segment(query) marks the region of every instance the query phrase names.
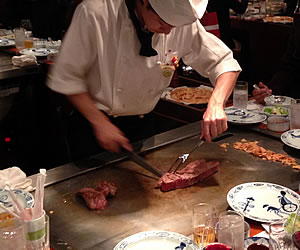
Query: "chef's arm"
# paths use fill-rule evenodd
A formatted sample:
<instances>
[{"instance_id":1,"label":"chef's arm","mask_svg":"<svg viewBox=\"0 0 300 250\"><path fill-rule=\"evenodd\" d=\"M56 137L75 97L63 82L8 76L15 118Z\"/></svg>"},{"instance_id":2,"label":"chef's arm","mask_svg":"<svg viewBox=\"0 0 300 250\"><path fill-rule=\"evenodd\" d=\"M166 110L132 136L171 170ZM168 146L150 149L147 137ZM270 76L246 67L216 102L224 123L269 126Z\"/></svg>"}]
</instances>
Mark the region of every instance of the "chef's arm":
<instances>
[{"instance_id":1,"label":"chef's arm","mask_svg":"<svg viewBox=\"0 0 300 250\"><path fill-rule=\"evenodd\" d=\"M120 152L120 146L132 152L132 147L129 141L122 132L121 130L111 123L109 119L103 112L98 109L92 100L88 93L84 92L78 94L68 95L68 98L70 101L85 118L89 121L93 128L94 132L99 144L105 149L109 151L116 152Z\"/></svg>"},{"instance_id":2,"label":"chef's arm","mask_svg":"<svg viewBox=\"0 0 300 250\"><path fill-rule=\"evenodd\" d=\"M227 124L227 117L225 113L224 108L227 100L231 94L235 85L237 79L239 75L239 72L225 72L218 77L216 83L214 90L210 99L206 110L203 116L201 137L205 137L206 141L211 142L211 139L217 136L226 131L228 127Z\"/></svg>"}]
</instances>

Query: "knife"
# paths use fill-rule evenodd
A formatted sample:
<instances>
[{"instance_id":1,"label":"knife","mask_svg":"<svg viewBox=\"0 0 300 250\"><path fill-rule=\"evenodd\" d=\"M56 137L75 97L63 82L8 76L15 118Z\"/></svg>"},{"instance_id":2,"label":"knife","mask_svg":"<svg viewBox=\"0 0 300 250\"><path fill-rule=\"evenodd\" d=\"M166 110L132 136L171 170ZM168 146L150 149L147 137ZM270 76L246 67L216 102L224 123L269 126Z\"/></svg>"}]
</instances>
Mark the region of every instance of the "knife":
<instances>
[{"instance_id":1,"label":"knife","mask_svg":"<svg viewBox=\"0 0 300 250\"><path fill-rule=\"evenodd\" d=\"M145 169L152 173L158 177L160 177L164 174L160 170L155 167L151 165L143 158L136 153L132 151L129 151L123 148L122 147L122 151L124 151L131 159L133 161Z\"/></svg>"}]
</instances>

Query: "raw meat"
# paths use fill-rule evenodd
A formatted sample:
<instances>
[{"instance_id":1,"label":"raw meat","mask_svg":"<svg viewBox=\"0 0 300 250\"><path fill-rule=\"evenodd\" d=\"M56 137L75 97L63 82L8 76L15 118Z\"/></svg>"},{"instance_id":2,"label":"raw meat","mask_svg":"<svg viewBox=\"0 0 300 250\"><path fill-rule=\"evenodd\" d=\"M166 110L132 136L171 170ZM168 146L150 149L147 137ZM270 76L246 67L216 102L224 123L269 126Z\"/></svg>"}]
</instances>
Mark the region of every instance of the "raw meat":
<instances>
[{"instance_id":1,"label":"raw meat","mask_svg":"<svg viewBox=\"0 0 300 250\"><path fill-rule=\"evenodd\" d=\"M219 167L219 162L215 161L206 162L205 160L201 159L202 160L197 160L188 164L185 168L175 173L166 173L158 180L157 187L161 188L162 191L167 191L180 188L184 188L193 185L198 182L203 180L218 171Z\"/></svg>"},{"instance_id":2,"label":"raw meat","mask_svg":"<svg viewBox=\"0 0 300 250\"><path fill-rule=\"evenodd\" d=\"M108 202L106 198L108 196L113 196L116 194L117 190L117 186L113 183L111 182L101 181L94 190L94 188L83 188L79 190L78 195L82 197L85 201L86 205L91 209L102 210L107 206Z\"/></svg>"}]
</instances>

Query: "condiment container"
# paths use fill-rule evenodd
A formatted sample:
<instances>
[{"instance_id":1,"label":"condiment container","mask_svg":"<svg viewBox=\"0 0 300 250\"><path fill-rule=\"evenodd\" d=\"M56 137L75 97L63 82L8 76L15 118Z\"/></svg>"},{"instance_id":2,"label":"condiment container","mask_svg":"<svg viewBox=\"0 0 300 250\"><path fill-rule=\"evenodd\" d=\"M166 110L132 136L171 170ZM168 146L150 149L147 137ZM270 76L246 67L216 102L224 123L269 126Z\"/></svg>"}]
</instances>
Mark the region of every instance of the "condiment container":
<instances>
[{"instance_id":1,"label":"condiment container","mask_svg":"<svg viewBox=\"0 0 300 250\"><path fill-rule=\"evenodd\" d=\"M267 121L267 128L272 131L279 132L284 132L288 130L289 128L289 119L287 117L271 116L273 117L269 117Z\"/></svg>"}]
</instances>

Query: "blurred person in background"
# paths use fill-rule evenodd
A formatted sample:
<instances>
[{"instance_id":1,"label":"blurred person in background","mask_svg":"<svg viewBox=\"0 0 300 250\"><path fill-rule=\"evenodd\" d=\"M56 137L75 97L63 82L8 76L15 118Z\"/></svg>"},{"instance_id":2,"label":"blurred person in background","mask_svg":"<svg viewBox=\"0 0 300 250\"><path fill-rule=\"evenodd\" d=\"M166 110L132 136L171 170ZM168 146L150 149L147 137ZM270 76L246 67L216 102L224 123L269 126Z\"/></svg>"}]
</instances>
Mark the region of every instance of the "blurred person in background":
<instances>
[{"instance_id":1,"label":"blurred person in background","mask_svg":"<svg viewBox=\"0 0 300 250\"><path fill-rule=\"evenodd\" d=\"M272 94L277 95L281 95L290 97L298 99L300 98L300 93L298 90L300 83L300 19L294 18L293 26L291 34L289 40L287 49L283 57L281 62L280 69L272 78L268 84L265 84L261 82L259 84L260 89L254 89L252 93L256 101L263 104L264 102L264 98Z\"/></svg>"},{"instance_id":2,"label":"blurred person in background","mask_svg":"<svg viewBox=\"0 0 300 250\"><path fill-rule=\"evenodd\" d=\"M230 49L234 49L235 48L235 44L232 37L230 19L230 9L232 9L235 13L239 14L243 14L246 10L248 5L248 0L209 0L208 2L207 11L210 12L216 12L218 20L221 39Z\"/></svg>"},{"instance_id":3,"label":"blurred person in background","mask_svg":"<svg viewBox=\"0 0 300 250\"><path fill-rule=\"evenodd\" d=\"M207 6L207 0L85 0L77 7L53 69L49 75L48 83L49 88L66 96L82 115L93 131L98 144L108 151L118 152L121 147L131 150L130 137L117 122L125 118L128 126L134 127L134 134L141 133L143 119L126 120L130 117L147 116L153 109L159 100L162 93L169 85L172 77L165 69L164 64L169 63L168 52L176 52L178 59L182 58L184 62L190 65L202 75L208 78L215 87L203 117L202 128L202 134L209 143L213 137L220 134L227 129L227 119L224 109L224 105L231 93L241 69L238 64L233 58L231 50L221 41L211 34L207 33L199 21ZM86 147L83 136L79 140L82 147ZM78 135L83 132L82 128Z\"/></svg>"}]
</instances>

